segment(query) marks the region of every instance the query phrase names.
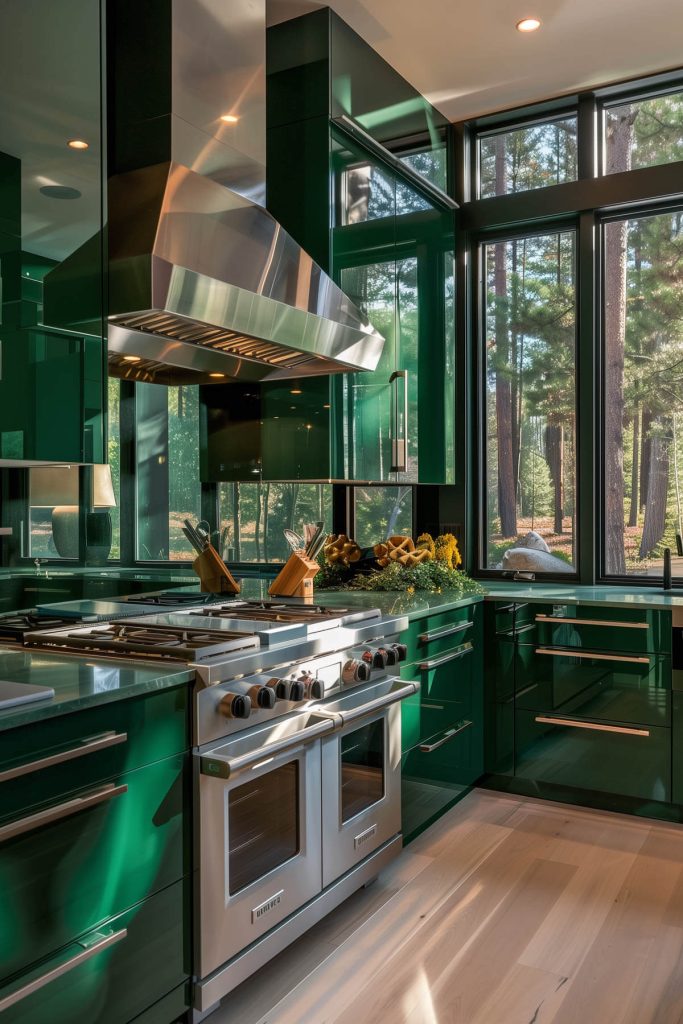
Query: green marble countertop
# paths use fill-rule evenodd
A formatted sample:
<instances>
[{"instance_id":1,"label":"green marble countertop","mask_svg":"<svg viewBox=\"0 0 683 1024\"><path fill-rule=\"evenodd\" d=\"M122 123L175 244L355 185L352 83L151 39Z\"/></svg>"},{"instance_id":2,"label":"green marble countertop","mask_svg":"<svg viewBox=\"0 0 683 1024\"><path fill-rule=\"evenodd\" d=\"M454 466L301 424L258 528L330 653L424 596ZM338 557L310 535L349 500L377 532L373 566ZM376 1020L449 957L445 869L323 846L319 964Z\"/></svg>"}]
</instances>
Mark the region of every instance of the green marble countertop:
<instances>
[{"instance_id":1,"label":"green marble countertop","mask_svg":"<svg viewBox=\"0 0 683 1024\"><path fill-rule=\"evenodd\" d=\"M151 665L140 662L128 662L54 655L18 650L0 649L0 680L49 686L56 692L54 698L0 710L0 731L28 724L41 719L77 711L87 707L188 683L194 679L194 672L182 667Z\"/></svg>"},{"instance_id":2,"label":"green marble countertop","mask_svg":"<svg viewBox=\"0 0 683 1024\"><path fill-rule=\"evenodd\" d=\"M93 579L100 578L180 582L198 579L190 567L129 568L113 567L82 567L64 568L56 565L52 566L42 565L39 574L34 566L10 567L0 568L0 579L78 579L82 578Z\"/></svg>"},{"instance_id":3,"label":"green marble countertop","mask_svg":"<svg viewBox=\"0 0 683 1024\"><path fill-rule=\"evenodd\" d=\"M599 605L617 607L640 607L653 610L669 610L675 607L683 607L683 589L674 593L665 593L662 589L631 586L583 586L577 585L532 583L509 581L483 583L487 593L487 600L504 599L520 601L567 604Z\"/></svg>"}]
</instances>

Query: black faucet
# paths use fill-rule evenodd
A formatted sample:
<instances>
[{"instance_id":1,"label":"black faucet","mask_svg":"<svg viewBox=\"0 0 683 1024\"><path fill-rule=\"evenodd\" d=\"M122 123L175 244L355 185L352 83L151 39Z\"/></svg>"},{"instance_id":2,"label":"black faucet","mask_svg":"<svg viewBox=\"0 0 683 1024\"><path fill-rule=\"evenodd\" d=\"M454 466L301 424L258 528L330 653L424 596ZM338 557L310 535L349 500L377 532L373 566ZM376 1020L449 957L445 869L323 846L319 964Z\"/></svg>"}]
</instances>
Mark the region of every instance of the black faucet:
<instances>
[{"instance_id":1,"label":"black faucet","mask_svg":"<svg viewBox=\"0 0 683 1024\"><path fill-rule=\"evenodd\" d=\"M672 588L672 572L671 551L671 547L665 547L663 554L663 587L664 591L670 591Z\"/></svg>"}]
</instances>

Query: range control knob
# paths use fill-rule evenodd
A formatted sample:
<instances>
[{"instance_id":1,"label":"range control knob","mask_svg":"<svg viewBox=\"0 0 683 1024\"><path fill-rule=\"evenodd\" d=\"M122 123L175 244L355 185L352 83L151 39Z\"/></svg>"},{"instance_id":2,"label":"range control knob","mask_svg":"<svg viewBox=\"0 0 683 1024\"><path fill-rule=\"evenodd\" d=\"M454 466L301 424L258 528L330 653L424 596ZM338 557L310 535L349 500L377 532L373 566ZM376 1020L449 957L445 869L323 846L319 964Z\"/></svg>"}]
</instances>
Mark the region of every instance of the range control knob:
<instances>
[{"instance_id":1,"label":"range control knob","mask_svg":"<svg viewBox=\"0 0 683 1024\"><path fill-rule=\"evenodd\" d=\"M323 685L319 679L313 675L310 671L307 670L302 673L297 682L301 682L304 688L304 695L305 699L320 699L324 694L324 689Z\"/></svg>"},{"instance_id":2,"label":"range control knob","mask_svg":"<svg viewBox=\"0 0 683 1024\"><path fill-rule=\"evenodd\" d=\"M375 655L377 661L377 665L382 665L382 667L392 666L398 663L398 655L393 646L386 647L381 646L376 650Z\"/></svg>"},{"instance_id":3,"label":"range control knob","mask_svg":"<svg viewBox=\"0 0 683 1024\"><path fill-rule=\"evenodd\" d=\"M350 659L343 665L342 676L342 680L345 684L349 684L367 681L371 675L371 667L366 660Z\"/></svg>"},{"instance_id":4,"label":"range control knob","mask_svg":"<svg viewBox=\"0 0 683 1024\"><path fill-rule=\"evenodd\" d=\"M277 698L292 701L299 701L304 699L304 684L300 681L289 679L284 679L279 681L276 690Z\"/></svg>"},{"instance_id":5,"label":"range control knob","mask_svg":"<svg viewBox=\"0 0 683 1024\"><path fill-rule=\"evenodd\" d=\"M249 691L248 696L253 704L262 709L272 709L277 701L275 690L267 685L255 685Z\"/></svg>"},{"instance_id":6,"label":"range control knob","mask_svg":"<svg viewBox=\"0 0 683 1024\"><path fill-rule=\"evenodd\" d=\"M400 643L396 643L391 646L397 653L399 663L407 660L408 650L407 645Z\"/></svg>"},{"instance_id":7,"label":"range control knob","mask_svg":"<svg viewBox=\"0 0 683 1024\"><path fill-rule=\"evenodd\" d=\"M231 693L227 693L220 702L218 710L227 718L241 719L245 719L249 717L251 712L251 701L249 697L245 695Z\"/></svg>"}]
</instances>

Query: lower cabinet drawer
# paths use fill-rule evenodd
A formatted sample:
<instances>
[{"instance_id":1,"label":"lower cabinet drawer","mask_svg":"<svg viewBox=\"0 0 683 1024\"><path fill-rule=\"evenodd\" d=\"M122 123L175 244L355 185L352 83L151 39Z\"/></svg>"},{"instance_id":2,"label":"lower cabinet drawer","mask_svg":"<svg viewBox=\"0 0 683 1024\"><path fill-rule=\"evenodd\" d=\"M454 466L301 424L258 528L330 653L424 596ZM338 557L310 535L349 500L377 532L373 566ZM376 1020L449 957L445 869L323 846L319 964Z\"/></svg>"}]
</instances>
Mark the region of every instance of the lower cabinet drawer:
<instances>
[{"instance_id":1,"label":"lower cabinet drawer","mask_svg":"<svg viewBox=\"0 0 683 1024\"><path fill-rule=\"evenodd\" d=\"M471 702L467 701L467 706L458 701L432 700L419 693L401 703L402 738L401 750L406 751L440 732L444 732L454 723L464 719L471 709Z\"/></svg>"},{"instance_id":2,"label":"lower cabinet drawer","mask_svg":"<svg viewBox=\"0 0 683 1024\"><path fill-rule=\"evenodd\" d=\"M0 978L6 978L82 934L182 877L189 869L188 815L182 813L189 800L189 755L178 755L61 799L33 806L29 811L0 818Z\"/></svg>"},{"instance_id":3,"label":"lower cabinet drawer","mask_svg":"<svg viewBox=\"0 0 683 1024\"><path fill-rule=\"evenodd\" d=\"M401 638L408 646L410 659L423 659L432 658L475 638L475 617L478 610L476 606L472 605L423 618L410 623L408 630L402 634Z\"/></svg>"},{"instance_id":4,"label":"lower cabinet drawer","mask_svg":"<svg viewBox=\"0 0 683 1024\"><path fill-rule=\"evenodd\" d=\"M0 988L0 1018L3 1024L126 1024L184 982L189 974L185 909L188 896L185 881L179 881L142 903L85 934Z\"/></svg>"},{"instance_id":5,"label":"lower cabinet drawer","mask_svg":"<svg viewBox=\"0 0 683 1024\"><path fill-rule=\"evenodd\" d=\"M671 733L669 729L650 726L621 726L568 718L541 712L518 710L515 714L515 776L542 782L658 801L668 801L671 797Z\"/></svg>"},{"instance_id":6,"label":"lower cabinet drawer","mask_svg":"<svg viewBox=\"0 0 683 1024\"><path fill-rule=\"evenodd\" d=\"M604 653L577 648L573 650L528 646L521 644L517 646L515 682L517 708L555 712L574 717L585 717L609 721L669 727L671 723L671 659L661 655Z\"/></svg>"},{"instance_id":7,"label":"lower cabinet drawer","mask_svg":"<svg viewBox=\"0 0 683 1024\"><path fill-rule=\"evenodd\" d=\"M408 751L402 757L402 830L406 838L443 812L450 804L456 801L481 774L477 761L482 739L475 723L465 720L456 723Z\"/></svg>"},{"instance_id":8,"label":"lower cabinet drawer","mask_svg":"<svg viewBox=\"0 0 683 1024\"><path fill-rule=\"evenodd\" d=\"M535 625L534 639L537 644L556 646L572 645L601 650L627 653L671 653L671 617L669 612L635 608L554 604L550 605L537 604L534 608L533 621Z\"/></svg>"}]
</instances>

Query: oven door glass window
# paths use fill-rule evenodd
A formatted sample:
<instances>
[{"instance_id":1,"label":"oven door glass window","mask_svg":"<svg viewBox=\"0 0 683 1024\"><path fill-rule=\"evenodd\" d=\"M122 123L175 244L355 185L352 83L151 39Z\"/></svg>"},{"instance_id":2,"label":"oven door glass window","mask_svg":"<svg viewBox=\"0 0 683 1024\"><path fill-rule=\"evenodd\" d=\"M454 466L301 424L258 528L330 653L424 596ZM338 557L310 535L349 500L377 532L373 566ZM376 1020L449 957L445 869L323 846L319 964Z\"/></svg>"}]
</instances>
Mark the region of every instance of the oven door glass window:
<instances>
[{"instance_id":1,"label":"oven door glass window","mask_svg":"<svg viewBox=\"0 0 683 1024\"><path fill-rule=\"evenodd\" d=\"M231 896L258 880L296 855L300 851L299 763L295 760L242 784L231 791L229 797L229 892Z\"/></svg>"},{"instance_id":2,"label":"oven door glass window","mask_svg":"<svg viewBox=\"0 0 683 1024\"><path fill-rule=\"evenodd\" d=\"M382 799L385 792L385 780L384 775L385 753L384 719L382 718L342 736L340 740L341 754L341 814L342 822L346 822Z\"/></svg>"}]
</instances>

